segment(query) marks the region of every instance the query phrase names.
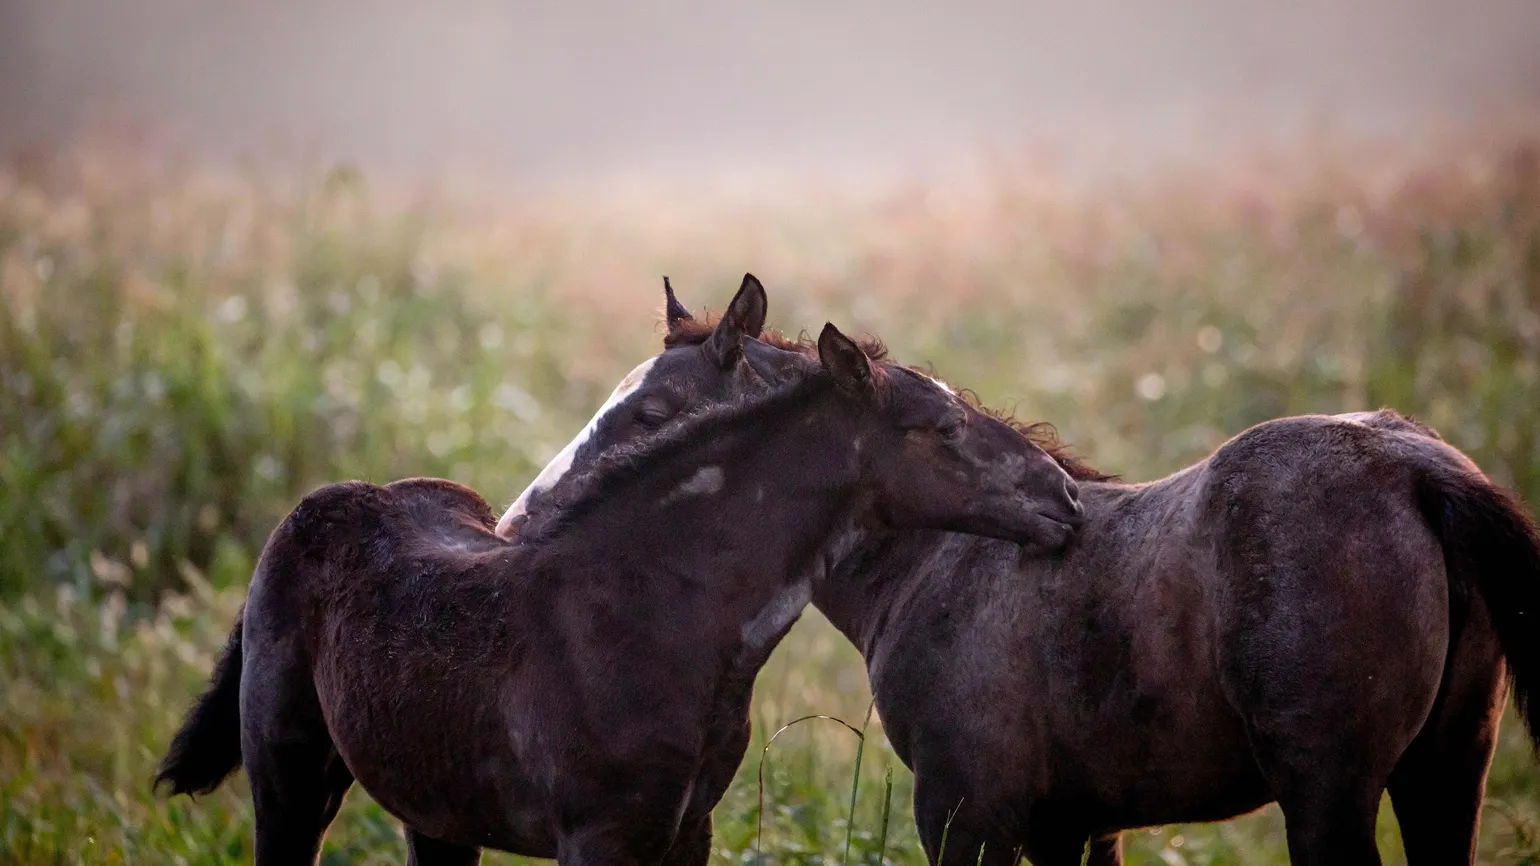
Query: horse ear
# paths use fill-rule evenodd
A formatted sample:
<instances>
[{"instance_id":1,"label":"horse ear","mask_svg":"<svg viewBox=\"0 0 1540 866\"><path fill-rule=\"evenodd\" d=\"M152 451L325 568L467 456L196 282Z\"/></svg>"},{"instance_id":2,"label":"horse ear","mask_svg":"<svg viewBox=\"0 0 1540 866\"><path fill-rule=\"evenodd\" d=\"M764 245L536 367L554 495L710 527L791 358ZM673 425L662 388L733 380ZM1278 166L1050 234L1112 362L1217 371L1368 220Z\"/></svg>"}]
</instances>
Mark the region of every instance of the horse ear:
<instances>
[{"instance_id":1,"label":"horse ear","mask_svg":"<svg viewBox=\"0 0 1540 866\"><path fill-rule=\"evenodd\" d=\"M800 353L776 348L756 340L741 344L744 358L751 370L765 382L773 386L781 384L807 370L812 363Z\"/></svg>"},{"instance_id":2,"label":"horse ear","mask_svg":"<svg viewBox=\"0 0 1540 866\"><path fill-rule=\"evenodd\" d=\"M730 303L721 320L703 347L709 357L724 368L734 361L739 351L743 337L756 338L762 333L767 313L767 298L764 288L752 274L745 274L740 288Z\"/></svg>"},{"instance_id":3,"label":"horse ear","mask_svg":"<svg viewBox=\"0 0 1540 866\"><path fill-rule=\"evenodd\" d=\"M673 333L680 325L693 320L692 314L677 299L672 288L669 278L666 274L663 278L666 301L666 321L669 333Z\"/></svg>"},{"instance_id":4,"label":"horse ear","mask_svg":"<svg viewBox=\"0 0 1540 866\"><path fill-rule=\"evenodd\" d=\"M866 393L872 391L874 378L870 360L860 346L842 333L831 323L826 323L818 340L818 351L821 364L841 388L854 393Z\"/></svg>"}]
</instances>

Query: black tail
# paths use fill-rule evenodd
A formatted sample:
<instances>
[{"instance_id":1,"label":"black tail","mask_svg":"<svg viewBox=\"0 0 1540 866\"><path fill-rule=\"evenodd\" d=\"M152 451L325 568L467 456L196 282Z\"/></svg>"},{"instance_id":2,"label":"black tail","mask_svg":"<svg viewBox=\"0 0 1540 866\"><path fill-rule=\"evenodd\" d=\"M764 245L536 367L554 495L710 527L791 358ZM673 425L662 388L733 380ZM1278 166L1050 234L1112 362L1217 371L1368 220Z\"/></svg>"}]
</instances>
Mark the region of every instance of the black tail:
<instances>
[{"instance_id":1,"label":"black tail","mask_svg":"<svg viewBox=\"0 0 1540 866\"><path fill-rule=\"evenodd\" d=\"M236 623L212 675L210 685L188 713L172 742L155 778L155 788L169 783L172 795L209 793L238 768L242 760L239 721L239 696L242 661L242 615L238 614Z\"/></svg>"},{"instance_id":2,"label":"black tail","mask_svg":"<svg viewBox=\"0 0 1540 866\"><path fill-rule=\"evenodd\" d=\"M1540 719L1535 718L1540 700L1540 531L1514 495L1493 484L1475 471L1442 464L1423 473L1419 491L1422 509L1441 540L1451 579L1484 599L1504 655L1515 704L1528 729L1532 743L1540 750Z\"/></svg>"}]
</instances>

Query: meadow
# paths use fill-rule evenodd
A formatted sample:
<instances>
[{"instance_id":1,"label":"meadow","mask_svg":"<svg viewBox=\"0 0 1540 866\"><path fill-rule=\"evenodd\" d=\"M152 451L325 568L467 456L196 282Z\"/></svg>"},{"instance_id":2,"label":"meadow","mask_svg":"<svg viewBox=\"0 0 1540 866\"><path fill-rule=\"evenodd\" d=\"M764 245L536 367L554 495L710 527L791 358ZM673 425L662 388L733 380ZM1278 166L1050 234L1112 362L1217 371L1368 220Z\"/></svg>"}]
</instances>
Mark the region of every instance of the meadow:
<instances>
[{"instance_id":1,"label":"meadow","mask_svg":"<svg viewBox=\"0 0 1540 866\"><path fill-rule=\"evenodd\" d=\"M899 360L922 364L1024 419L1047 420L1092 464L1130 480L1154 479L1200 457L1250 424L1285 414L1395 407L1431 424L1500 482L1540 504L1540 133L1520 123L1391 144L1316 140L1211 165L1169 168L1117 183L1071 184L1028 157L992 159L971 176L848 195L812 189L754 203L705 197L663 202L513 200L469 205L404 187L384 188L346 166L315 170L214 166L102 142L13 160L0 169L0 864L219 864L249 862L252 816L241 779L196 802L152 795L151 770L221 647L264 537L305 491L327 481L437 475L470 484L496 503L509 500L639 359L656 351L665 272L691 308L720 310L747 269L767 284L772 325L793 333L828 321L883 337ZM788 721L821 713L863 728L870 697L858 654L810 609L762 673L755 698L756 742L717 814L717 863L922 863L908 804L909 778L871 718L864 747L839 723L812 719L778 736L758 785L765 740ZM1540 863L1540 770L1511 711L1488 786L1481 862ZM1129 833L1130 864L1285 864L1281 818L1274 808L1228 823ZM405 862L398 824L356 788L327 841L323 864ZM1379 828L1389 863L1400 858L1395 820L1386 806Z\"/></svg>"}]
</instances>

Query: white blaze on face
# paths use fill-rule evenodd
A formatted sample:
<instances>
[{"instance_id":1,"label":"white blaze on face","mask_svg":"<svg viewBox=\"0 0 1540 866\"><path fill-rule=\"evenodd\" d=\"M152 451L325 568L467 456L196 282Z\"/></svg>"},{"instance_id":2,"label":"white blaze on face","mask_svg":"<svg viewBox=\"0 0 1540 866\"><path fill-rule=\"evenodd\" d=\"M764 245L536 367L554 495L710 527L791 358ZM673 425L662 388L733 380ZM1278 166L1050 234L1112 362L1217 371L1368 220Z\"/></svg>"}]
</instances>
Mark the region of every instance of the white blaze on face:
<instances>
[{"instance_id":1,"label":"white blaze on face","mask_svg":"<svg viewBox=\"0 0 1540 866\"><path fill-rule=\"evenodd\" d=\"M620 382L607 400L574 439L563 448L542 470L533 481L518 497L501 518L496 529L496 535L507 538L514 520L525 513L529 500L534 494L552 488L570 468L577 451L592 435L605 416L641 387L657 358L653 357L636 367Z\"/></svg>"}]
</instances>

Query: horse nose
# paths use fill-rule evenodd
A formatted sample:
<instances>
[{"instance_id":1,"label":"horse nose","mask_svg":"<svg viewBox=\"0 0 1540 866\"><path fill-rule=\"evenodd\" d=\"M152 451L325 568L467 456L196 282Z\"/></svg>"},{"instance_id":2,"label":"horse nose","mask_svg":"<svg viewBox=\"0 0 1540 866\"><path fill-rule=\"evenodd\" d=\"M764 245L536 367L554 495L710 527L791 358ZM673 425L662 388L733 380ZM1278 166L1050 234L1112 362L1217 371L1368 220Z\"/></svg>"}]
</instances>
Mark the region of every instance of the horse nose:
<instances>
[{"instance_id":1,"label":"horse nose","mask_svg":"<svg viewBox=\"0 0 1540 866\"><path fill-rule=\"evenodd\" d=\"M514 513L510 512L502 517L494 531L496 535L506 540L511 540L522 528L528 519L528 513Z\"/></svg>"},{"instance_id":2,"label":"horse nose","mask_svg":"<svg viewBox=\"0 0 1540 866\"><path fill-rule=\"evenodd\" d=\"M1085 508L1079 498L1079 486L1073 479L1066 476L1063 487L1063 491L1069 514L1068 518L1065 522L1074 527L1078 528L1084 521Z\"/></svg>"}]
</instances>

